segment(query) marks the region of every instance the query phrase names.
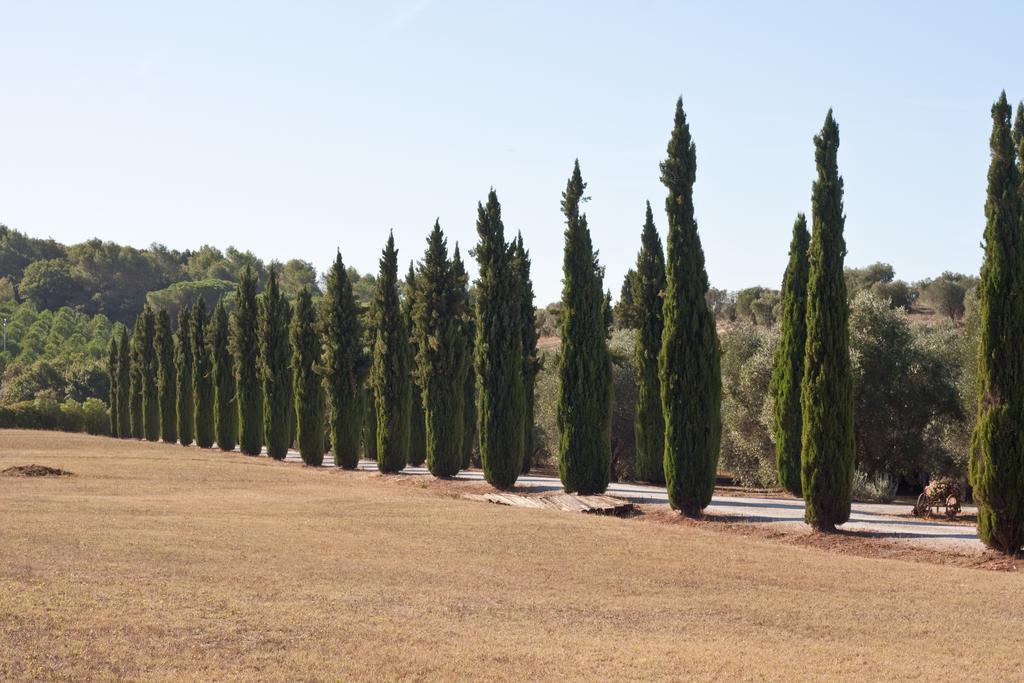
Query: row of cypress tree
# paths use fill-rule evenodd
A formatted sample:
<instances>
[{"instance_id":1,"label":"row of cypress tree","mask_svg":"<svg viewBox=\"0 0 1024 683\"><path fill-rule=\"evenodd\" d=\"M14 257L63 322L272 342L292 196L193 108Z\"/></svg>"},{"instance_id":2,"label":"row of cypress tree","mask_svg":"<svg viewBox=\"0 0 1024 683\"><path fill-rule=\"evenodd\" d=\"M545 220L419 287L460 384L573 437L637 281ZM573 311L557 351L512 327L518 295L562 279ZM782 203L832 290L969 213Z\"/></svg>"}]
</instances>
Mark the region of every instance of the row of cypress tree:
<instances>
[{"instance_id":1,"label":"row of cypress tree","mask_svg":"<svg viewBox=\"0 0 1024 683\"><path fill-rule=\"evenodd\" d=\"M360 341L359 314L340 254L328 278L329 290L318 313L309 290L299 294L294 313L279 288L276 270L270 269L265 295L256 297L256 274L249 268L242 272L235 298L237 308L229 315L222 299L208 318L205 300L179 311L177 329L173 334L168 313L145 307L135 323L131 337L125 329L111 341L108 355L112 435L157 440L232 450L238 445L244 454L259 454L265 445L270 456L281 460L296 439L304 462L321 465L325 448L323 422L324 408L330 406L335 457L340 466L356 467L359 443L349 435L359 430L361 410L358 398ZM329 334L329 343L320 343Z\"/></svg>"}]
</instances>

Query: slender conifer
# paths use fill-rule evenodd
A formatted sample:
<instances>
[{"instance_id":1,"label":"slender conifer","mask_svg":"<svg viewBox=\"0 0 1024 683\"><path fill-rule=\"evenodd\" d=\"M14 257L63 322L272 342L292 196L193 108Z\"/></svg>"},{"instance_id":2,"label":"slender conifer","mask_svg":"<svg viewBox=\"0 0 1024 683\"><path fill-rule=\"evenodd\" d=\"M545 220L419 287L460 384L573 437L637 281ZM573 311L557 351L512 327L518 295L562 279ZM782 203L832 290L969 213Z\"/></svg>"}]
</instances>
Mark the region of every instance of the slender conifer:
<instances>
[{"instance_id":1,"label":"slender conifer","mask_svg":"<svg viewBox=\"0 0 1024 683\"><path fill-rule=\"evenodd\" d=\"M171 329L170 317L166 311L162 309L157 313L155 335L155 346L157 365L157 386L159 395L160 411L160 427L161 439L166 443L177 443L176 407L177 395L176 372L174 362L174 340Z\"/></svg>"},{"instance_id":2,"label":"slender conifer","mask_svg":"<svg viewBox=\"0 0 1024 683\"><path fill-rule=\"evenodd\" d=\"M411 404L408 336L400 305L397 269L397 252L392 234L390 234L380 260L380 269L374 303L375 329L371 378L376 408L376 443L378 469L384 473L398 472L406 466L408 452Z\"/></svg>"},{"instance_id":3,"label":"slender conifer","mask_svg":"<svg viewBox=\"0 0 1024 683\"><path fill-rule=\"evenodd\" d=\"M838 170L839 129L829 109L821 132L814 137L817 177L812 186L812 234L808 254L808 282L806 306L806 338L803 375L800 391L802 418L801 484L805 503L805 521L817 530L829 531L848 520L850 514L855 457L853 423L853 382L849 351L849 306L844 274L845 242L844 238L843 181Z\"/></svg>"},{"instance_id":4,"label":"slender conifer","mask_svg":"<svg viewBox=\"0 0 1024 683\"><path fill-rule=\"evenodd\" d=\"M292 350L293 391L297 421L296 437L301 457L306 465L319 467L323 463L324 445L324 404L322 392L322 380L318 373L317 366L321 356L321 343L317 328L316 315L312 300L312 295L308 287L304 287L297 297L290 330L290 339Z\"/></svg>"},{"instance_id":5,"label":"slender conifer","mask_svg":"<svg viewBox=\"0 0 1024 683\"><path fill-rule=\"evenodd\" d=\"M236 402L237 387L233 356L229 348L230 326L229 317L222 298L214 310L210 323L210 332L209 336L215 392L214 417L217 445L222 451L233 451L237 443L239 414Z\"/></svg>"},{"instance_id":6,"label":"slender conifer","mask_svg":"<svg viewBox=\"0 0 1024 683\"><path fill-rule=\"evenodd\" d=\"M566 492L588 495L604 492L610 479L612 366L607 346L606 303L602 285L603 273L592 245L586 215L578 210L585 188L577 159L562 199L562 208L566 221L563 278L561 339L557 417L560 434L559 447L559 473Z\"/></svg>"},{"instance_id":7,"label":"slender conifer","mask_svg":"<svg viewBox=\"0 0 1024 683\"><path fill-rule=\"evenodd\" d=\"M665 289L665 261L662 243L655 226L651 204L647 202L636 269L624 289L629 288L636 320L636 340L635 349L638 377L638 388L635 419L636 464L635 471L637 479L660 484L665 483L664 452L665 417L662 408L658 360L664 327L663 308L663 296Z\"/></svg>"},{"instance_id":8,"label":"slender conifer","mask_svg":"<svg viewBox=\"0 0 1024 683\"><path fill-rule=\"evenodd\" d=\"M703 252L694 216L693 187L696 177L696 153L680 97L677 101L673 131L668 145L667 158L661 165L661 180L668 189L666 208L668 223L663 341L659 357L659 374L665 425L665 476L670 506L688 516L698 516L711 500L715 482L721 434L720 405L721 401L720 354L714 317L706 302L708 285Z\"/></svg>"},{"instance_id":9,"label":"slender conifer","mask_svg":"<svg viewBox=\"0 0 1024 683\"><path fill-rule=\"evenodd\" d=\"M800 386L802 381L806 338L806 304L808 273L808 251L810 239L805 216L801 212L795 221L789 252L789 261L782 281L781 304L781 339L775 357L771 389L773 397L773 420L778 478L783 487L795 496L802 496L801 473L801 452L802 414L800 402Z\"/></svg>"},{"instance_id":10,"label":"slender conifer","mask_svg":"<svg viewBox=\"0 0 1024 683\"><path fill-rule=\"evenodd\" d=\"M335 465L347 469L356 469L359 458L360 432L362 422L361 408L362 379L359 372L363 353L361 337L360 309L355 300L348 274L339 251L326 279L326 289L322 304L322 322L324 386L329 417L330 437Z\"/></svg>"},{"instance_id":11,"label":"slender conifer","mask_svg":"<svg viewBox=\"0 0 1024 683\"><path fill-rule=\"evenodd\" d=\"M1018 554L1024 544L1024 205L1024 115L1018 107L1018 128L1012 133L1010 127L1011 109L1004 92L992 108L993 126L990 141L991 159L988 174L984 244L985 253L978 290L980 309L980 340L978 360L978 409L969 462L970 477L978 510L978 530L981 540L988 546L1008 554ZM1014 150L1014 135L1018 146Z\"/></svg>"},{"instance_id":12,"label":"slender conifer","mask_svg":"<svg viewBox=\"0 0 1024 683\"><path fill-rule=\"evenodd\" d=\"M233 359L236 400L238 440L241 452L250 455L260 455L263 444L263 423L262 388L259 373L259 346L257 287L257 276L248 264L242 272L237 287L234 310L230 320L230 349Z\"/></svg>"},{"instance_id":13,"label":"slender conifer","mask_svg":"<svg viewBox=\"0 0 1024 683\"><path fill-rule=\"evenodd\" d=\"M208 320L204 300L200 297L193 308L193 315L190 340L193 365L192 373L194 404L195 441L200 448L211 448L215 439L215 424L213 363L207 337Z\"/></svg>"},{"instance_id":14,"label":"slender conifer","mask_svg":"<svg viewBox=\"0 0 1024 683\"><path fill-rule=\"evenodd\" d=\"M192 308L186 305L179 310L177 321L178 329L175 335L175 358L177 385L176 397L177 401L176 412L178 439L182 446L187 446L193 442L195 430L194 419L194 401L192 371L193 363L191 341Z\"/></svg>"},{"instance_id":15,"label":"slender conifer","mask_svg":"<svg viewBox=\"0 0 1024 683\"><path fill-rule=\"evenodd\" d=\"M292 392L291 360L292 352L289 339L290 306L280 289L276 267L272 266L269 271L266 290L259 302L259 367L262 386L263 434L269 456L276 459L285 459L291 442L291 415L294 411Z\"/></svg>"}]
</instances>

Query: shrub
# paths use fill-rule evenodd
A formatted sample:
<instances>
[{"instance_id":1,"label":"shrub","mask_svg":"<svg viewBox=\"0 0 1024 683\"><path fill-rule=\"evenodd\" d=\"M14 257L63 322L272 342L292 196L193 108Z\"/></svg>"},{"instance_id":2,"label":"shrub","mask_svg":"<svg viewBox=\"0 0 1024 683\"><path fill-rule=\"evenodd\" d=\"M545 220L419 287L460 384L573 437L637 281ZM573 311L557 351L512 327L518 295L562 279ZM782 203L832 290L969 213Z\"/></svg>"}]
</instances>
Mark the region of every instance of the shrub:
<instances>
[{"instance_id":1,"label":"shrub","mask_svg":"<svg viewBox=\"0 0 1024 683\"><path fill-rule=\"evenodd\" d=\"M860 470L854 472L852 495L853 499L861 502L882 503L890 503L895 499L898 482L895 477L882 473L875 475L869 475Z\"/></svg>"}]
</instances>

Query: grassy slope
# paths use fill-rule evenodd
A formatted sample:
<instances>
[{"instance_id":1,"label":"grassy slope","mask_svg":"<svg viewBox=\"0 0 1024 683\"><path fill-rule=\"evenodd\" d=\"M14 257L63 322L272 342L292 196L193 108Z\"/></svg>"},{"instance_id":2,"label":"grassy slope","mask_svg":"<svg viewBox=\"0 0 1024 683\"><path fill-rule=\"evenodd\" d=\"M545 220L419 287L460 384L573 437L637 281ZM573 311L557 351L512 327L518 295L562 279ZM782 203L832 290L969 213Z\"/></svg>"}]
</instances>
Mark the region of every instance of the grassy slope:
<instances>
[{"instance_id":1,"label":"grassy slope","mask_svg":"<svg viewBox=\"0 0 1024 683\"><path fill-rule=\"evenodd\" d=\"M231 454L65 434L0 431L0 468L33 462L70 469L78 476L58 479L0 479L0 678L252 678L286 680L325 678L614 678L675 679L694 676L761 678L852 676L881 679L956 671L983 678L1018 676L1024 642L1024 576L845 556L685 527L490 506L446 497L372 474L314 470Z\"/></svg>"}]
</instances>

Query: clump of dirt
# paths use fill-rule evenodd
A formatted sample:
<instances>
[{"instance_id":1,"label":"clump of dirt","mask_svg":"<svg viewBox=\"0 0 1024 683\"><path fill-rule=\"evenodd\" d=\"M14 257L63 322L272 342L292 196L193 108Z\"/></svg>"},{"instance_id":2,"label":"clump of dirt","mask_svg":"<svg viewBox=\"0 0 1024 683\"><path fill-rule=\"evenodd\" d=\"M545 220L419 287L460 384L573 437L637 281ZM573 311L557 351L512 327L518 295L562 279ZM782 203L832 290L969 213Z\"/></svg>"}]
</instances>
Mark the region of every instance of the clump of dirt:
<instances>
[{"instance_id":1,"label":"clump of dirt","mask_svg":"<svg viewBox=\"0 0 1024 683\"><path fill-rule=\"evenodd\" d=\"M72 472L56 468L33 464L27 465L13 466L0 471L0 475L11 477L44 477L67 476L72 476Z\"/></svg>"}]
</instances>

